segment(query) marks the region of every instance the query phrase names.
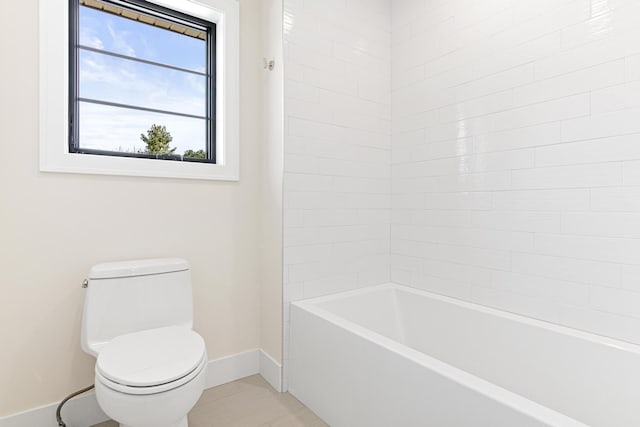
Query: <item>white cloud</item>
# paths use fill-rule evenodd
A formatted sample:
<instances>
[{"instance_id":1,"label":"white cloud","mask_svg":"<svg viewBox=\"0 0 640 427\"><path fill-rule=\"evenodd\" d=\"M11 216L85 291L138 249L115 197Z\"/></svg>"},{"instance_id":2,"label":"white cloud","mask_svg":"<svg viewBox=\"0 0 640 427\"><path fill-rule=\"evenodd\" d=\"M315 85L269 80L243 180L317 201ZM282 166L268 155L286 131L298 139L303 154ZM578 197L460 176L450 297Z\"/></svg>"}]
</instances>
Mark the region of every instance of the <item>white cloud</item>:
<instances>
[{"instance_id":1,"label":"white cloud","mask_svg":"<svg viewBox=\"0 0 640 427\"><path fill-rule=\"evenodd\" d=\"M93 28L83 26L80 29L80 33L79 35L81 43L89 47L97 49L104 49L104 43Z\"/></svg>"},{"instance_id":2,"label":"white cloud","mask_svg":"<svg viewBox=\"0 0 640 427\"><path fill-rule=\"evenodd\" d=\"M205 112L205 77L190 74L103 56L96 53L84 52L81 56L80 79L81 96L91 98L164 110L204 116Z\"/></svg>"},{"instance_id":3,"label":"white cloud","mask_svg":"<svg viewBox=\"0 0 640 427\"><path fill-rule=\"evenodd\" d=\"M107 22L107 28L112 39L113 46L117 52L126 55L133 57L136 57L136 53L135 50L128 41L127 39L130 33L126 31L122 31L115 29L111 22Z\"/></svg>"}]
</instances>

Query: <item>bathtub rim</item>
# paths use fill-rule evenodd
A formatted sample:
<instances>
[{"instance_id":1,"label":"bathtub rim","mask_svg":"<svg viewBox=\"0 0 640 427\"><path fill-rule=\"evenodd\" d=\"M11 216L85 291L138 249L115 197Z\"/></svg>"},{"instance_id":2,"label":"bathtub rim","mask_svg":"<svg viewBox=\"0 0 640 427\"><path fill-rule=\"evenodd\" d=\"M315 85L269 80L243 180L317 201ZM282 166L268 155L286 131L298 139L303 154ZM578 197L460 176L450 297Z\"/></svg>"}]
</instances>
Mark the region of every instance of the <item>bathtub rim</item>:
<instances>
[{"instance_id":1,"label":"bathtub rim","mask_svg":"<svg viewBox=\"0 0 640 427\"><path fill-rule=\"evenodd\" d=\"M622 350L640 354L640 346L630 343L508 312L446 296L389 282L384 284L371 286L349 291L291 302L292 305L313 315L324 319L335 326L348 330L363 339L371 341L390 351L425 367L446 378L472 390L540 422L559 427L590 427L584 423L477 376L438 359L355 323L319 306L324 302L376 292L389 290L406 292L448 303L458 306L548 330L552 332L566 335Z\"/></svg>"},{"instance_id":2,"label":"bathtub rim","mask_svg":"<svg viewBox=\"0 0 640 427\"><path fill-rule=\"evenodd\" d=\"M319 310L330 314L330 311L317 306L319 304L343 298L372 293L383 290L396 290L426 297L443 302L449 303L460 307L477 311L531 326L539 327L550 331L589 341L598 344L635 354L640 356L640 345L594 333L523 315L467 301L457 298L391 282L382 284L363 287L355 290L341 292L333 294L294 301L290 303L310 310L314 307ZM337 319L342 317L336 315Z\"/></svg>"}]
</instances>

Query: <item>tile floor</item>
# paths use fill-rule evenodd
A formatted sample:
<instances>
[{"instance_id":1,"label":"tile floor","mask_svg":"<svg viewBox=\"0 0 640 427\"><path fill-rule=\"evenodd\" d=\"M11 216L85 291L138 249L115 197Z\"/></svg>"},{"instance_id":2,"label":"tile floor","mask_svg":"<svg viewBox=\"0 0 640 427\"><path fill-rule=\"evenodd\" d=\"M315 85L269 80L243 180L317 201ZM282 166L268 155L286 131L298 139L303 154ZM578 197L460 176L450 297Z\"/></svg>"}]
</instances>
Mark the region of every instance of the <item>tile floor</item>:
<instances>
[{"instance_id":1,"label":"tile floor","mask_svg":"<svg viewBox=\"0 0 640 427\"><path fill-rule=\"evenodd\" d=\"M189 414L189 427L329 427L323 421L290 394L275 392L261 376L255 375L230 383L206 390L194 408ZM117 427L118 423L107 421L93 427Z\"/></svg>"}]
</instances>

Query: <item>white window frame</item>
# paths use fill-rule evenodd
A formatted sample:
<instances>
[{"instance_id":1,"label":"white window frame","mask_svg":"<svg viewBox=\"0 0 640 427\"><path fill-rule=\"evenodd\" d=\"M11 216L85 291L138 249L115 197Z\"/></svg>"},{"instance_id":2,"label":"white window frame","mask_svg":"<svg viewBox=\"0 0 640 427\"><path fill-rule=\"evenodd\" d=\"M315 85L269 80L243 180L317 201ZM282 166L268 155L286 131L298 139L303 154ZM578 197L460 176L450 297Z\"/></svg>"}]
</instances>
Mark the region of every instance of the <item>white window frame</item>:
<instances>
[{"instance_id":1,"label":"white window frame","mask_svg":"<svg viewBox=\"0 0 640 427\"><path fill-rule=\"evenodd\" d=\"M155 4L216 23L216 164L193 162L181 162L151 159L70 153L68 143L69 27L69 0L40 0L39 8L40 16L39 28L40 32L40 108L39 112L40 170L46 172L136 176L235 181L239 180L239 7L237 0L147 0Z\"/></svg>"}]
</instances>

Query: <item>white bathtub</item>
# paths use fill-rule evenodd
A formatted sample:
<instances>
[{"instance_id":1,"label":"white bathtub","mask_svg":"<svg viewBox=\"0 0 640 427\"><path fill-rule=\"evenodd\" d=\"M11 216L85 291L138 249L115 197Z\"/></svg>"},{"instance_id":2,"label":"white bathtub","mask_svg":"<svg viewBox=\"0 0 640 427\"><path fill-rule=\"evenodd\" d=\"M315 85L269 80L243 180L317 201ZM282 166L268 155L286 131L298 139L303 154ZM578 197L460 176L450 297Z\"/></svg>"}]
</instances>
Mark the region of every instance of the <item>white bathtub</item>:
<instances>
[{"instance_id":1,"label":"white bathtub","mask_svg":"<svg viewBox=\"0 0 640 427\"><path fill-rule=\"evenodd\" d=\"M389 284L361 290L292 303L289 368L289 391L334 427L498 427L559 426L629 427L640 426L640 347L631 344L393 284Z\"/></svg>"}]
</instances>

